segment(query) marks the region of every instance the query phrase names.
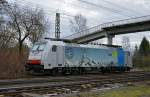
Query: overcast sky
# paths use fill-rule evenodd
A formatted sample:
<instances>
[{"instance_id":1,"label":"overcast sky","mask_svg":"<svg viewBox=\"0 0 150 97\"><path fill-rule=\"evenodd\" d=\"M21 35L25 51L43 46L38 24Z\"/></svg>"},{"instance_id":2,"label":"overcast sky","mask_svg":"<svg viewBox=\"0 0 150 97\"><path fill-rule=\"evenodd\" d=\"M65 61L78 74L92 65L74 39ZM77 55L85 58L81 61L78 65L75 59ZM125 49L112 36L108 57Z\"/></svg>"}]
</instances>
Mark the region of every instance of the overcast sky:
<instances>
[{"instance_id":1,"label":"overcast sky","mask_svg":"<svg viewBox=\"0 0 150 97\"><path fill-rule=\"evenodd\" d=\"M92 27L103 23L108 22L124 19L147 15L150 15L150 0L9 0L7 1L13 2L15 1L21 4L30 6L34 7L37 6L44 9L45 11L45 12L50 19L52 23L52 28L51 33L54 32L55 14L57 12L63 13L65 14L61 14L61 36L64 36L72 34L71 30L70 32L69 20L73 18L72 16L74 16L78 14L81 14L87 18L88 26L88 27ZM128 36L130 39L132 47L133 46L140 43L141 39L145 36L150 40L150 36L149 32L142 32L138 33L125 35L116 36L114 39L114 44L121 44L122 38L124 36ZM106 43L106 39L102 39L104 40L101 40L102 43Z\"/></svg>"}]
</instances>

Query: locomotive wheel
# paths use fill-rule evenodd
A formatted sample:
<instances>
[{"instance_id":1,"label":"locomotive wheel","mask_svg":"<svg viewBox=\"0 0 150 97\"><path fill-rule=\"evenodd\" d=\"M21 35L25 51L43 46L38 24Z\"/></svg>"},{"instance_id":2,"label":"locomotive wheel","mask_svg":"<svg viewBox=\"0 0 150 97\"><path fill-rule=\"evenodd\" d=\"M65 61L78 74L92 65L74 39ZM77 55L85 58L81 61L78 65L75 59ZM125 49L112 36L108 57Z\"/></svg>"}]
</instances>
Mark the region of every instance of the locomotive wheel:
<instances>
[{"instance_id":1,"label":"locomotive wheel","mask_svg":"<svg viewBox=\"0 0 150 97\"><path fill-rule=\"evenodd\" d=\"M73 74L77 75L81 74L79 72L79 68L75 68L73 72Z\"/></svg>"},{"instance_id":2,"label":"locomotive wheel","mask_svg":"<svg viewBox=\"0 0 150 97\"><path fill-rule=\"evenodd\" d=\"M57 74L57 69L53 69L52 71L51 69L51 74L52 76L56 76Z\"/></svg>"},{"instance_id":3,"label":"locomotive wheel","mask_svg":"<svg viewBox=\"0 0 150 97\"><path fill-rule=\"evenodd\" d=\"M66 70L65 71L65 75L67 75L71 74L71 70L72 71L70 67L65 68Z\"/></svg>"},{"instance_id":4,"label":"locomotive wheel","mask_svg":"<svg viewBox=\"0 0 150 97\"><path fill-rule=\"evenodd\" d=\"M83 74L82 68L78 68L78 74Z\"/></svg>"},{"instance_id":5,"label":"locomotive wheel","mask_svg":"<svg viewBox=\"0 0 150 97\"><path fill-rule=\"evenodd\" d=\"M127 71L130 71L131 68L127 67Z\"/></svg>"},{"instance_id":6,"label":"locomotive wheel","mask_svg":"<svg viewBox=\"0 0 150 97\"><path fill-rule=\"evenodd\" d=\"M45 75L44 72L37 72L33 70L29 70L28 73L29 74L33 76L40 76Z\"/></svg>"},{"instance_id":7,"label":"locomotive wheel","mask_svg":"<svg viewBox=\"0 0 150 97\"><path fill-rule=\"evenodd\" d=\"M103 66L101 69L102 74L103 73L107 72L106 71L106 70Z\"/></svg>"}]
</instances>

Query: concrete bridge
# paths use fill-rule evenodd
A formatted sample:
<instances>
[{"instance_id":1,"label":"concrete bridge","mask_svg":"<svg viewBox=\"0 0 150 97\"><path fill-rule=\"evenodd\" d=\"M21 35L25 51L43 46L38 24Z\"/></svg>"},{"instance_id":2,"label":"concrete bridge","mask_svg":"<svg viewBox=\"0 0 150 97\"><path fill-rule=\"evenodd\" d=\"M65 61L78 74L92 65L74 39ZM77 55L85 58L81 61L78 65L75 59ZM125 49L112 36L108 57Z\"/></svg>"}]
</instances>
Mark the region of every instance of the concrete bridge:
<instances>
[{"instance_id":1,"label":"concrete bridge","mask_svg":"<svg viewBox=\"0 0 150 97\"><path fill-rule=\"evenodd\" d=\"M139 17L128 19L122 20L111 22L106 23L102 24L99 25L88 29L81 32L76 33L72 35L65 37L65 39L70 39L68 40L74 41L78 43L84 43L91 42L95 40L101 39L102 38L107 37L108 41L108 44L111 45L112 45L112 40L114 36L115 38L115 35L125 34L132 33L140 32L145 31L149 31L150 29L150 15L146 16Z\"/></svg>"}]
</instances>

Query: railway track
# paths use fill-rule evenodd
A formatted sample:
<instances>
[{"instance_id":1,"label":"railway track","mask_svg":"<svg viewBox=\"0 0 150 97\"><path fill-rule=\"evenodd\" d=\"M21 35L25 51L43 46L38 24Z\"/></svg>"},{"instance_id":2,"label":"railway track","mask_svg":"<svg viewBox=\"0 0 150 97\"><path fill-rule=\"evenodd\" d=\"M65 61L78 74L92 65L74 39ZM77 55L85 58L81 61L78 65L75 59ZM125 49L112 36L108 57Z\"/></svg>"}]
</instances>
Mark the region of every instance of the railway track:
<instances>
[{"instance_id":1,"label":"railway track","mask_svg":"<svg viewBox=\"0 0 150 97\"><path fill-rule=\"evenodd\" d=\"M109 84L118 83L133 82L137 82L146 80L150 80L150 72L128 72L130 73L126 73L104 74L95 74L76 76L67 76L57 77L39 78L29 79L11 80L6 80L0 81L0 94L7 95L13 95L25 92L41 91L57 89L65 87L80 87L81 85L88 84L98 85Z\"/></svg>"},{"instance_id":2,"label":"railway track","mask_svg":"<svg viewBox=\"0 0 150 97\"><path fill-rule=\"evenodd\" d=\"M112 76L114 77L129 76L127 75L131 76L130 75L134 76L135 74L135 76L138 75L149 74L150 72L144 72L141 71L137 72L131 72L117 73L109 74L111 73L99 74L101 73L96 73L84 75L77 75L69 76L71 75L67 76L42 76L38 78L30 78L20 79L4 80L0 80L0 85L6 85L10 84L8 85L15 84L20 84L25 83L23 84L34 83L40 83L51 82L60 81L64 81L79 80L93 78L93 79L96 78L107 78Z\"/></svg>"}]
</instances>

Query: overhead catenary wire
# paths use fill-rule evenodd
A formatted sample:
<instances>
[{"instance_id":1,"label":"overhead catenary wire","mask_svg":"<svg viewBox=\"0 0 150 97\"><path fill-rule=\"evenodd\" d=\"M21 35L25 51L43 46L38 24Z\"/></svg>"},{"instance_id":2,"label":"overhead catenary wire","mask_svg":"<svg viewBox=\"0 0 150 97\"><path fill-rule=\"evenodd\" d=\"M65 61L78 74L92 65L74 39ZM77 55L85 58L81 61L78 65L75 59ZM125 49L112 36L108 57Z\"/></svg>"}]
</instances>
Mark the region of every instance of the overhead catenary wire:
<instances>
[{"instance_id":1,"label":"overhead catenary wire","mask_svg":"<svg viewBox=\"0 0 150 97\"><path fill-rule=\"evenodd\" d=\"M61 20L62 19L67 20L68 21L72 20L70 18L70 17L73 18L74 16L70 13L66 12L63 10L59 10L55 8L50 8L52 9L46 9L46 11L45 11L48 16L51 15L49 16L55 18L55 15L57 12L61 14ZM30 2L26 1L21 1L26 5L27 5L32 8L34 8L34 7ZM67 19L67 18L62 17L62 15L69 17L68 18L68 20Z\"/></svg>"},{"instance_id":2,"label":"overhead catenary wire","mask_svg":"<svg viewBox=\"0 0 150 97\"><path fill-rule=\"evenodd\" d=\"M88 9L92 11L93 11L93 8L91 7L80 6L73 3L69 3L69 5L71 5L77 8L79 8L79 7L87 10ZM61 0L56 0L62 3L66 4L66 1L64 0L59 1ZM112 15L110 18L109 16L109 19L114 20L115 18L119 18L117 17L113 17L112 19ZM103 17L103 19L108 20L108 18ZM64 14L64 15L69 16L71 15L68 15ZM80 0L79 2L81 2ZM121 12L121 11L120 10L120 12ZM75 16L73 16L73 17L74 17ZM129 17L129 16L128 15L128 17ZM71 17L72 17L72 16L71 16Z\"/></svg>"},{"instance_id":3,"label":"overhead catenary wire","mask_svg":"<svg viewBox=\"0 0 150 97\"><path fill-rule=\"evenodd\" d=\"M62 14L60 15L65 15L69 17L73 17L75 16L70 13L66 11L61 9L61 11L59 8L59 10L55 8L52 8L52 7L47 11L53 12L51 13L55 13L58 12ZM32 2L24 1L20 1L23 2L27 5L31 7L32 7L34 6L30 3ZM113 13L121 14L120 11L109 9L112 13L113 10ZM85 0L81 0L79 1L83 1ZM98 7L97 5L96 7ZM129 15L128 17L130 17ZM64 2L63 1L63 3L64 3ZM94 6L95 6L95 5L94 4ZM104 6L104 8L105 8L105 7Z\"/></svg>"},{"instance_id":4,"label":"overhead catenary wire","mask_svg":"<svg viewBox=\"0 0 150 97\"><path fill-rule=\"evenodd\" d=\"M49 15L52 16L54 15L51 15L59 11L61 12L58 12L62 14L60 15L64 15L70 17L74 17L71 13L65 12L65 11L61 9L61 11L59 8L59 10L55 8L52 8L47 10L49 11L47 12L49 12L53 13ZM27 5L31 7L32 7L34 6L30 3L32 2L24 1L20 1L23 2ZM81 1L85 1L83 0L78 0ZM119 12L118 10L117 14ZM50 9L54 9L52 10ZM64 1L64 3L65 3L65 2ZM116 12L116 11L115 10L115 12Z\"/></svg>"},{"instance_id":5,"label":"overhead catenary wire","mask_svg":"<svg viewBox=\"0 0 150 97\"><path fill-rule=\"evenodd\" d=\"M64 10L55 8L49 7L50 9L47 10L52 13L53 14L54 13L58 13L56 12L63 14L61 15L66 15L72 17L73 17L75 16L70 13ZM30 3L32 2L24 1L20 1L23 3L27 6L32 7L30 8L35 8L35 6L32 6L34 5Z\"/></svg>"},{"instance_id":6,"label":"overhead catenary wire","mask_svg":"<svg viewBox=\"0 0 150 97\"><path fill-rule=\"evenodd\" d=\"M136 11L123 6L121 6L118 4L111 2L107 0L100 0L102 1L109 4L119 8L122 9L123 9L136 14L140 14L140 13Z\"/></svg>"},{"instance_id":7,"label":"overhead catenary wire","mask_svg":"<svg viewBox=\"0 0 150 97\"><path fill-rule=\"evenodd\" d=\"M69 22L71 18L75 17L71 14L69 13L68 13L63 10L59 10L54 8L50 8L52 9L48 9L47 8L46 13L49 17L49 14L52 19L53 17L51 24L53 25L51 26L55 26L55 22L53 20L55 20L55 15L57 12L60 13L61 15L61 21L64 21ZM31 3L26 1L21 1L26 5L27 5L32 8L37 8L35 7L31 4ZM61 23L61 25L64 25L64 23ZM59 11L60 11L61 12L59 12Z\"/></svg>"},{"instance_id":8,"label":"overhead catenary wire","mask_svg":"<svg viewBox=\"0 0 150 97\"><path fill-rule=\"evenodd\" d=\"M72 15L71 13L67 12L65 10L63 10L62 9L61 10L59 9L59 10L55 8L50 8L50 9L48 9L48 12L52 12L52 14L55 13L59 11L59 13L61 13L61 15L64 15L69 17L74 17L74 15ZM108 10L114 13L114 12L118 14L121 14L122 15L121 11L114 10L112 11L112 9L109 8L109 9L107 9L107 7L102 7L102 8L104 8L105 10L107 9ZM93 3L91 3L84 0L77 0L81 2L82 1L83 2L84 1L84 3L89 4L91 5L92 4L92 6L96 6L96 7L99 7L99 5ZM33 7L32 3L27 1L21 1L21 2L24 2L27 5L31 7ZM106 1L106 0L103 0ZM100 7L101 8L101 6ZM106 8L106 9L105 8Z\"/></svg>"},{"instance_id":9,"label":"overhead catenary wire","mask_svg":"<svg viewBox=\"0 0 150 97\"><path fill-rule=\"evenodd\" d=\"M140 13L134 10L127 8L123 6L121 6L118 4L111 2L107 0L100 0L108 4L116 7L117 9L117 7L121 9L123 9L136 14L140 14ZM71 3L69 4L72 5L76 7L80 7L86 9L90 7L84 8L86 7L81 6ZM64 0L56 0L59 1L61 4L61 2L65 4L66 4L66 1ZM119 11L118 9L116 10L112 9L112 10L117 11ZM81 1L85 1L83 0L77 0L81 2ZM109 9L110 9L110 8L109 7ZM122 11L120 11L120 12L121 12Z\"/></svg>"},{"instance_id":10,"label":"overhead catenary wire","mask_svg":"<svg viewBox=\"0 0 150 97\"><path fill-rule=\"evenodd\" d=\"M119 11L116 13L119 14L123 16L127 16L127 17L131 18L139 16L140 13L141 15L141 13L134 10L130 8L128 8L124 6L122 6L118 4L111 2L107 0L100 0L103 2L106 4L106 3L112 6L109 6L112 8L107 7L110 9L114 10L115 8L115 11ZM75 3L70 2L69 5L70 6L71 5L75 7L79 8L79 7L87 10L87 9L91 10L91 8L92 8L92 12L93 10L94 9L91 7L88 7L78 5ZM59 1L61 3L67 4L66 3L66 1L64 0L56 0ZM78 0L76 0L80 2L82 1ZM102 6L106 7L103 5L102 5ZM84 1L86 0L81 0ZM107 17L106 20L108 19ZM112 21L112 18L111 19Z\"/></svg>"},{"instance_id":11,"label":"overhead catenary wire","mask_svg":"<svg viewBox=\"0 0 150 97\"><path fill-rule=\"evenodd\" d=\"M134 10L127 8L123 6L121 6L118 4L111 2L107 0L100 0L114 6L120 8L121 9L125 9L127 12L127 10L131 12L139 14L139 12L137 12ZM115 13L126 16L130 17L132 17L127 14L121 13L124 11L119 11L117 10L119 9L115 10L116 11L112 13ZM56 0L65 4L67 2L64 0ZM103 5L100 6L104 6L104 7L109 9L109 11L113 10L114 10L114 9L107 7ZM30 2L26 0L20 0L22 1L18 0L16 1L25 2ZM78 0L78 1L82 2L80 1L84 1L88 2L89 1L83 0ZM79 6L80 5L72 4L71 5ZM95 4L99 6L101 4ZM83 8L86 8L82 6L80 6ZM30 4L31 6L31 1ZM90 1L90 3L91 3L91 2ZM93 4L94 4L94 3L93 2ZM95 7L96 7L96 6L95 5ZM56 9L55 8L55 10L56 10ZM60 10L60 9L59 8L59 10ZM62 9L61 8L61 10L62 10ZM105 10L106 10L106 9L105 8ZM111 9L112 10L110 10L110 9ZM108 11L108 10L107 9L107 11ZM67 11L67 13L68 13L68 12ZM133 18L133 15L132 16Z\"/></svg>"},{"instance_id":12,"label":"overhead catenary wire","mask_svg":"<svg viewBox=\"0 0 150 97\"><path fill-rule=\"evenodd\" d=\"M113 13L120 14L118 15L126 16L131 18L132 17L126 14L120 13L122 12L108 7L102 6L104 5L97 4L83 0L77 0L79 1L86 4L97 7L110 12Z\"/></svg>"}]
</instances>

